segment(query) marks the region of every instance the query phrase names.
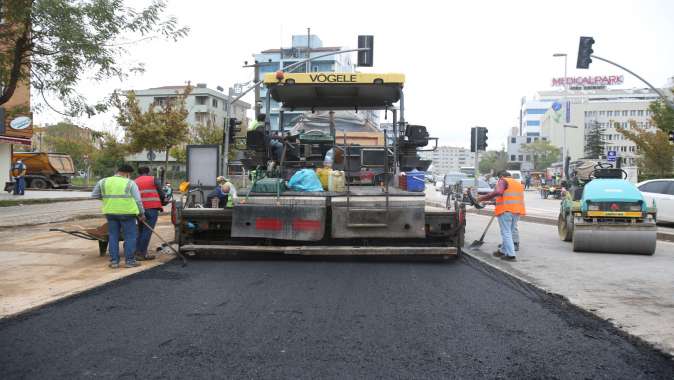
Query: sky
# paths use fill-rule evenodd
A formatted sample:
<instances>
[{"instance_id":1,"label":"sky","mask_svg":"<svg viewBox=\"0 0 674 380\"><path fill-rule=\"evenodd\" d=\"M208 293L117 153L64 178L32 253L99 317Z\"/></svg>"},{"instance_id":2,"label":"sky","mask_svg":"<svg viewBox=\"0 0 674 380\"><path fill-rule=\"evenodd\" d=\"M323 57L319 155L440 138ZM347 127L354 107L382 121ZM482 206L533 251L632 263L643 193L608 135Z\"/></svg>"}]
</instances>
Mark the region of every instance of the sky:
<instances>
[{"instance_id":1,"label":"sky","mask_svg":"<svg viewBox=\"0 0 674 380\"><path fill-rule=\"evenodd\" d=\"M167 14L176 16L181 24L191 27L190 34L179 42L152 40L129 46L128 54L119 59L125 66L143 62L147 72L129 78L122 83L117 80L95 81L81 77L80 92L93 101L101 99L116 89L140 89L186 83L206 83L210 89L252 79L252 69L241 68L245 61L253 62L252 54L266 49L290 46L292 34L306 34L307 27L323 41L324 46L356 47L358 34L374 34L374 68L359 68L362 72L400 72L406 74L405 93L406 118L409 123L427 126L431 135L440 138L441 145L469 146L471 126L483 126L489 129L489 149L500 149L512 127L518 126L520 100L523 96L532 97L536 91L551 89L553 77L563 77L565 59L551 57L555 53L568 53L568 76L625 75L624 88L645 87L636 79L605 63L595 60L589 70L577 70L575 66L579 36L591 36L595 39L594 54L617 62L634 71L658 87L674 75L674 1L668 0L501 1L357 1L345 0L327 3L312 1L273 2L265 1L168 0ZM74 119L78 124L98 130L117 131L113 115L109 113L89 118ZM35 114L36 124L56 123L63 118L57 114L43 109ZM144 0L127 0L129 6L139 8L149 2Z\"/></svg>"}]
</instances>

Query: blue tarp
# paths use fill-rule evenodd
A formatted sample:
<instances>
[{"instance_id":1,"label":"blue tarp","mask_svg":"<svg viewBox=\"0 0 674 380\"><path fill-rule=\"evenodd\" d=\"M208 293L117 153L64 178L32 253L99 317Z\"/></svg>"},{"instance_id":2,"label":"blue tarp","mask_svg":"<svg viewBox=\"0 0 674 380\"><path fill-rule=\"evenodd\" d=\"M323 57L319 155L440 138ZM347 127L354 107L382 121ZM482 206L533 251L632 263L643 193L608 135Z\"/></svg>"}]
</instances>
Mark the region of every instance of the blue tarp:
<instances>
[{"instance_id":1,"label":"blue tarp","mask_svg":"<svg viewBox=\"0 0 674 380\"><path fill-rule=\"evenodd\" d=\"M322 192L323 188L317 175L313 170L309 169L302 169L294 174L290 179L288 183L289 188L294 191L309 192Z\"/></svg>"}]
</instances>

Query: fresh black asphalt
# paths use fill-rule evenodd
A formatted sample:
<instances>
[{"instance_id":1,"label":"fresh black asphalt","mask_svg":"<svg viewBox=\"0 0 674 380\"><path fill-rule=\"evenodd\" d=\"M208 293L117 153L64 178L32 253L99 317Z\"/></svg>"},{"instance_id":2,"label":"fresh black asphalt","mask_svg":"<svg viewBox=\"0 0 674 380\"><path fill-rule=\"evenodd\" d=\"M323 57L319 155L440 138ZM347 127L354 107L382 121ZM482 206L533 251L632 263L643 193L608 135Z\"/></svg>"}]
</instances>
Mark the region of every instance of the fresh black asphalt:
<instances>
[{"instance_id":1,"label":"fresh black asphalt","mask_svg":"<svg viewBox=\"0 0 674 380\"><path fill-rule=\"evenodd\" d=\"M651 349L627 340L611 326L467 258L449 263L293 260L220 261L196 260L183 268L174 262L0 323L0 378L140 378L568 378L604 378L609 379L674 378L674 362Z\"/></svg>"}]
</instances>

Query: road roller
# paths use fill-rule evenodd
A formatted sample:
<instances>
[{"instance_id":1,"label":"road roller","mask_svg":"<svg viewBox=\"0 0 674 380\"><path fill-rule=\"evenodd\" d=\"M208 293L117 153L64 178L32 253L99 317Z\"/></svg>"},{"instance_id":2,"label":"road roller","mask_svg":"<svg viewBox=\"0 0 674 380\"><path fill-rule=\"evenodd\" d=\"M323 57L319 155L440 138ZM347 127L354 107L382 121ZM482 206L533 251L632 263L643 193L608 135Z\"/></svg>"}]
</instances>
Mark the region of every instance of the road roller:
<instances>
[{"instance_id":1,"label":"road roller","mask_svg":"<svg viewBox=\"0 0 674 380\"><path fill-rule=\"evenodd\" d=\"M627 175L625 171L608 163L577 162L577 168L570 177L566 187L568 189L561 203L558 219L558 230L561 241L572 241L573 251L641 254L650 255L655 253L657 237L656 210L654 205L648 205L645 199L636 186L626 180Z\"/></svg>"}]
</instances>

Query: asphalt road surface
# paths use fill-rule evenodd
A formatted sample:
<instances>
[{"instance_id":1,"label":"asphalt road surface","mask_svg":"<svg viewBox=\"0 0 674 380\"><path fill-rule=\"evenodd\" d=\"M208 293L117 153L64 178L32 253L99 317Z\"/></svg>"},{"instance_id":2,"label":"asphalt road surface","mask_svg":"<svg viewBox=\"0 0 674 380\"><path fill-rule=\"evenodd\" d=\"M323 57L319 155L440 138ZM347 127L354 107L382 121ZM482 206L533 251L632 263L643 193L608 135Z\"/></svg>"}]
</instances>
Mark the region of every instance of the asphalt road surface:
<instances>
[{"instance_id":1,"label":"asphalt road surface","mask_svg":"<svg viewBox=\"0 0 674 380\"><path fill-rule=\"evenodd\" d=\"M674 378L674 362L649 348L631 343L608 325L465 257L449 263L300 260L210 261L197 259L184 268L175 263L153 269L10 320L0 321L0 372L3 378L214 378L608 378L613 379Z\"/></svg>"}]
</instances>

